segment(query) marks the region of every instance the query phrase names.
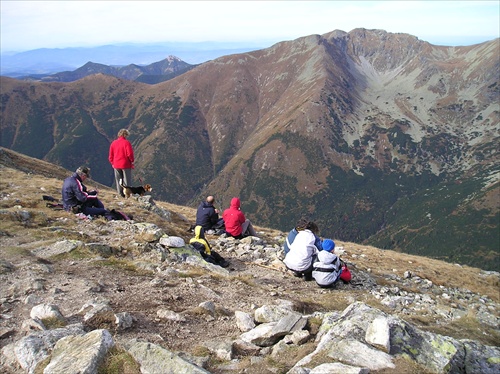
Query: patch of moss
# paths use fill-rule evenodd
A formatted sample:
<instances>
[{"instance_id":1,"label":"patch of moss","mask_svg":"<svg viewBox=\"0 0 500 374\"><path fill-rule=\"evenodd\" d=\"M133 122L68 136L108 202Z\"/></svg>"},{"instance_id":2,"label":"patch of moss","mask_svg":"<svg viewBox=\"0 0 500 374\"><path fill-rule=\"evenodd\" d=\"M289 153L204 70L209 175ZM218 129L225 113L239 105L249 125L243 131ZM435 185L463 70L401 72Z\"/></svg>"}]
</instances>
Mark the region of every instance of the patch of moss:
<instances>
[{"instance_id":1,"label":"patch of moss","mask_svg":"<svg viewBox=\"0 0 500 374\"><path fill-rule=\"evenodd\" d=\"M125 349L115 346L109 350L107 355L103 363L99 367L96 374L121 374L125 373L130 374L140 374L141 372L139 363L136 362L132 355L129 354Z\"/></svg>"},{"instance_id":2,"label":"patch of moss","mask_svg":"<svg viewBox=\"0 0 500 374\"><path fill-rule=\"evenodd\" d=\"M45 327L49 330L54 329L65 327L67 324L65 321L58 319L54 317L49 317L51 318L46 318L41 320L41 321Z\"/></svg>"}]
</instances>

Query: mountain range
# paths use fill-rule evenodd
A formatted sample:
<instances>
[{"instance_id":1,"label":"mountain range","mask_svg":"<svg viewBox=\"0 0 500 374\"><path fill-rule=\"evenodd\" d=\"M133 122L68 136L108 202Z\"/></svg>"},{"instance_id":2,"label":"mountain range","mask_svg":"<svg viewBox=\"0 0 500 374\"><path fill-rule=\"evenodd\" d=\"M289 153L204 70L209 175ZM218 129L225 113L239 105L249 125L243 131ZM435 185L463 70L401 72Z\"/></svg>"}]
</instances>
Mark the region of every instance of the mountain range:
<instances>
[{"instance_id":1,"label":"mountain range","mask_svg":"<svg viewBox=\"0 0 500 374\"><path fill-rule=\"evenodd\" d=\"M197 64L226 55L260 49L269 45L264 43L201 42L197 43L182 42L168 42L148 44L126 43L91 47L53 48L43 48L19 52L2 52L1 56L0 75L8 76L17 78L30 75L48 75L64 71L71 71L89 62L105 65L116 66L124 66L133 63L140 66L148 65L164 59L170 55L178 56L191 64Z\"/></svg>"},{"instance_id":2,"label":"mountain range","mask_svg":"<svg viewBox=\"0 0 500 374\"><path fill-rule=\"evenodd\" d=\"M144 66L140 66L135 64L131 64L124 66L111 66L90 62L75 70L60 72L52 74L34 74L15 78L29 81L58 82L72 82L83 78L87 76L100 73L113 76L124 79L153 84L159 83L173 78L188 71L196 66L187 63L174 56L170 56L163 60Z\"/></svg>"},{"instance_id":3,"label":"mountain range","mask_svg":"<svg viewBox=\"0 0 500 374\"><path fill-rule=\"evenodd\" d=\"M202 63L171 79L152 85L101 74L90 75L73 82L30 82L1 77L1 146L72 169L82 164L90 165L95 180L107 185L113 184L112 170L107 160L108 147L120 128L129 128L136 156L135 180L152 184L158 199L194 206L208 194L214 194L222 209L227 207L232 196L240 196L245 215L259 224L282 230L290 229L302 215L317 221L324 236L491 269L499 269L498 143L499 139L499 39L468 47L435 46L407 34L394 34L379 30L356 29L349 32L336 31L278 43L266 49L224 56Z\"/></svg>"}]
</instances>

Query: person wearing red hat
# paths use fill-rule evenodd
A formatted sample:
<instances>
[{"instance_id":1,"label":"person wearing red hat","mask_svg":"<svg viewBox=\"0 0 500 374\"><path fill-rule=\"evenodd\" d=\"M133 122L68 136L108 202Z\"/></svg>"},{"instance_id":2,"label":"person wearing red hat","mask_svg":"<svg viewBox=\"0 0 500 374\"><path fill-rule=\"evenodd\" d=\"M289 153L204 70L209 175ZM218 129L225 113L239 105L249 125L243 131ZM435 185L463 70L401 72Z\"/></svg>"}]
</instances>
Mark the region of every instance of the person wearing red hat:
<instances>
[{"instance_id":1,"label":"person wearing red hat","mask_svg":"<svg viewBox=\"0 0 500 374\"><path fill-rule=\"evenodd\" d=\"M230 204L230 207L223 212L223 218L225 225L225 230L227 234L237 239L241 239L247 236L258 236L250 220L247 219L244 214L241 210L241 203L239 197L233 197Z\"/></svg>"}]
</instances>

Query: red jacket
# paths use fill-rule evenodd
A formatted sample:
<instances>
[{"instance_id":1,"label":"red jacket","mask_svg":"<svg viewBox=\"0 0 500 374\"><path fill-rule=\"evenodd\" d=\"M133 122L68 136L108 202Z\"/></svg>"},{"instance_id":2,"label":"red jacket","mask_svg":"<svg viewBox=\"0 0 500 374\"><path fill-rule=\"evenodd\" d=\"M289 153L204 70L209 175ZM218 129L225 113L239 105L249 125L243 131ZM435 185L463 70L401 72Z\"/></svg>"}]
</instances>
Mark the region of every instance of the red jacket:
<instances>
[{"instance_id":1,"label":"red jacket","mask_svg":"<svg viewBox=\"0 0 500 374\"><path fill-rule=\"evenodd\" d=\"M225 224L225 228L226 232L233 236L239 236L242 232L242 224L246 221L246 217L240 209L240 199L236 197L231 199L230 208L226 209L223 213L223 219Z\"/></svg>"},{"instance_id":2,"label":"red jacket","mask_svg":"<svg viewBox=\"0 0 500 374\"><path fill-rule=\"evenodd\" d=\"M114 169L131 169L135 167L133 165L134 161L134 154L133 149L131 143L125 137L120 137L111 143L109 151L109 161Z\"/></svg>"}]
</instances>

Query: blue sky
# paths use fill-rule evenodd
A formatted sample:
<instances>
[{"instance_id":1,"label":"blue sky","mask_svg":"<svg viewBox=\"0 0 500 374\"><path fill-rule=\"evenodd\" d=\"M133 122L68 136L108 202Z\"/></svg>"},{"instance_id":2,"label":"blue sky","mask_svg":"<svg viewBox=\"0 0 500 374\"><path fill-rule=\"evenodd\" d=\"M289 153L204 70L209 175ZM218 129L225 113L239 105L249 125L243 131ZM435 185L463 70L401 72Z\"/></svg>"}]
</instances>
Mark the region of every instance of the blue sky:
<instances>
[{"instance_id":1,"label":"blue sky","mask_svg":"<svg viewBox=\"0 0 500 374\"><path fill-rule=\"evenodd\" d=\"M500 1L335 1L116 1L84 1L72 0L46 1L0 0L1 52L20 51L41 48L57 48L91 46L127 42L151 43L156 42L240 42L247 47L251 43L264 47L269 46L277 42L314 34L322 34L335 30L350 31L355 28L380 29L395 33L407 33L436 45L471 45L500 37Z\"/></svg>"}]
</instances>

